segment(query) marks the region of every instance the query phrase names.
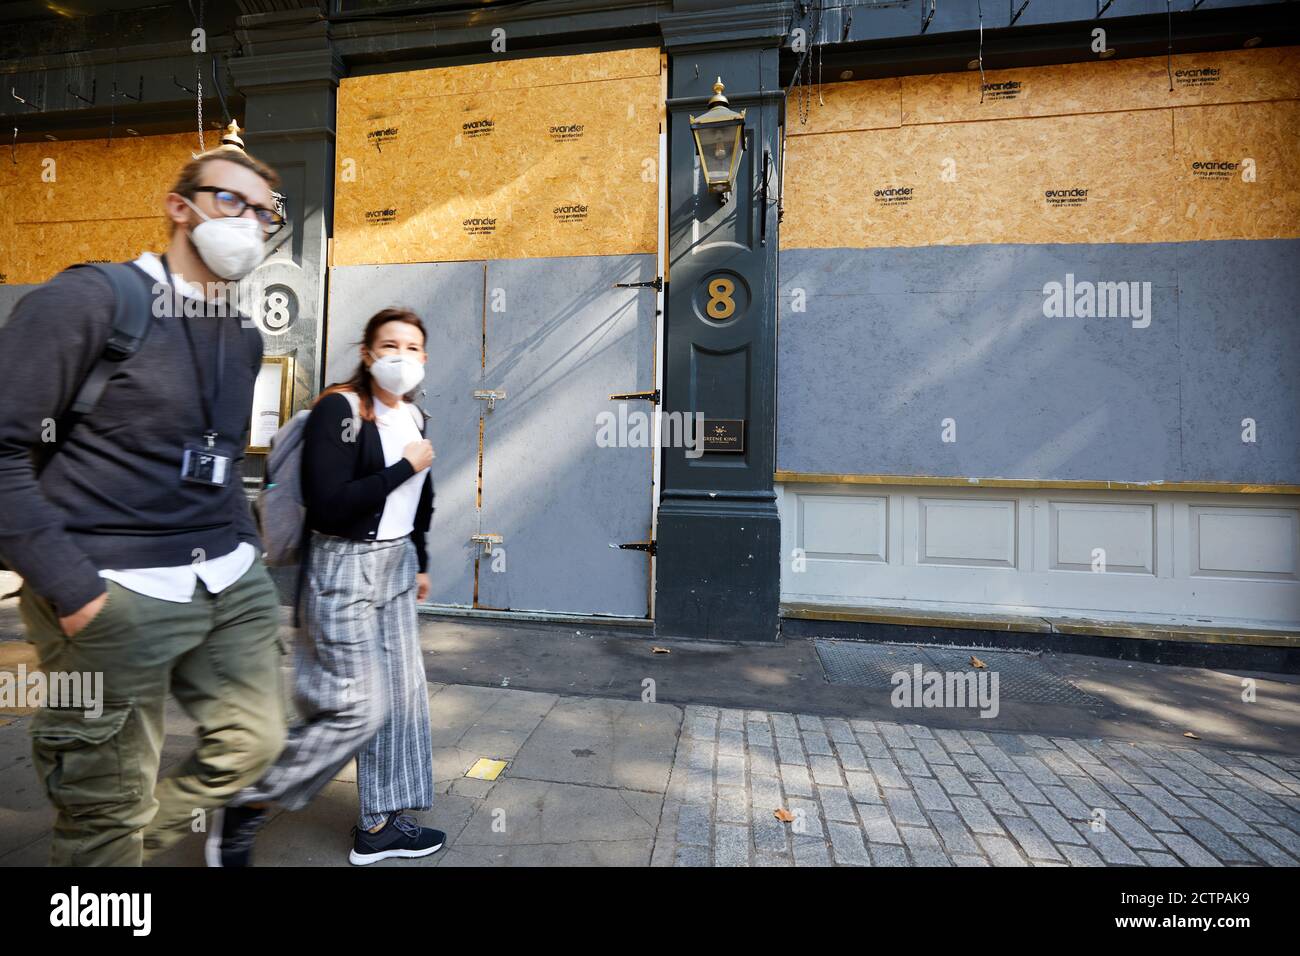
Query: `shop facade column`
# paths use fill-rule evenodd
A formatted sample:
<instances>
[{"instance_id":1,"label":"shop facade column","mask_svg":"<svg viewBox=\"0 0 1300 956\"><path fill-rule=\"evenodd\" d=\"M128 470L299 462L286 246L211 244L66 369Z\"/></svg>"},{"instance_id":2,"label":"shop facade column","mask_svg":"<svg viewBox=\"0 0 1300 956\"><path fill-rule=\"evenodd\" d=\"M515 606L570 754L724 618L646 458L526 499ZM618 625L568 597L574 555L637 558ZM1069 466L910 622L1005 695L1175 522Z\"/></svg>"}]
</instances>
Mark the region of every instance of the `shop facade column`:
<instances>
[{"instance_id":1,"label":"shop facade column","mask_svg":"<svg viewBox=\"0 0 1300 956\"><path fill-rule=\"evenodd\" d=\"M660 21L669 58L669 228L663 413L702 413L706 432L740 437L744 450L694 453L687 447L665 447L656 536L655 634L662 637L714 640L776 640L779 634L780 532L774 485L775 459L777 196L781 109L777 56L789 15L785 3L736 5L713 0L685 0ZM704 112L719 76L733 110L745 110L745 145L733 190L724 203L704 185L689 118ZM708 302L719 295L735 305L724 320L710 318Z\"/></svg>"},{"instance_id":2,"label":"shop facade column","mask_svg":"<svg viewBox=\"0 0 1300 956\"><path fill-rule=\"evenodd\" d=\"M312 9L240 17L238 33L245 55L230 60L230 72L245 101L242 136L248 153L270 164L281 175L288 225L274 252L249 278L246 302L263 333L266 355L291 355L295 361L294 410L308 406L321 384L326 303L328 239L331 229L334 182L336 95L344 64L332 46L327 23Z\"/></svg>"}]
</instances>

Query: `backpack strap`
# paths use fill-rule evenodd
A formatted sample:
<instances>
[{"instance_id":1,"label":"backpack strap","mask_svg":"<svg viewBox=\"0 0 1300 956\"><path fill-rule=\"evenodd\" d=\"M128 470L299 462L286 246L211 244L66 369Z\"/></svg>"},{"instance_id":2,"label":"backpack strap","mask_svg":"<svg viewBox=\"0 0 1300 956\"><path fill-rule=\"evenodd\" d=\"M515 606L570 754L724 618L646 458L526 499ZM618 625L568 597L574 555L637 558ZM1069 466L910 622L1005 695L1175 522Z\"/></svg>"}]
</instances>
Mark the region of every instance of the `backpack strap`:
<instances>
[{"instance_id":1,"label":"backpack strap","mask_svg":"<svg viewBox=\"0 0 1300 956\"><path fill-rule=\"evenodd\" d=\"M426 423L428 417L421 407L414 403L408 403L412 411L417 427L422 438L426 437L425 432Z\"/></svg>"},{"instance_id":2,"label":"backpack strap","mask_svg":"<svg viewBox=\"0 0 1300 956\"><path fill-rule=\"evenodd\" d=\"M132 263L83 263L69 268L94 268L109 281L114 298L114 309L108 338L101 353L82 382L70 406L61 413L56 430L56 441L33 451L33 460L38 473L51 461L61 442L72 430L76 423L96 406L106 386L119 364L137 353L147 337L153 318L150 300L153 278Z\"/></svg>"},{"instance_id":3,"label":"backpack strap","mask_svg":"<svg viewBox=\"0 0 1300 956\"><path fill-rule=\"evenodd\" d=\"M101 355L82 384L67 413L75 418L83 417L95 407L118 364L134 355L143 344L151 327L153 315L149 305L149 289L144 283L153 281L142 270L130 263L117 263L109 264L89 263L84 265L97 271L109 281L114 294L115 306L110 333Z\"/></svg>"}]
</instances>

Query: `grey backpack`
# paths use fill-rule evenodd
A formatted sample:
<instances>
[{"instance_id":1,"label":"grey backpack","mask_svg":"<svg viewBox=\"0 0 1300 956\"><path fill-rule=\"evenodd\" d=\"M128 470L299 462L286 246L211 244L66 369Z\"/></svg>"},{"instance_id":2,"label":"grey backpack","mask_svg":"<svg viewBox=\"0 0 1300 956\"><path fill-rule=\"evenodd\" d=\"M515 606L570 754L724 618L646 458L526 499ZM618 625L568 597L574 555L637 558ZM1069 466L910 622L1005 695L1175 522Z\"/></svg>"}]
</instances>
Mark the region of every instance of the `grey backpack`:
<instances>
[{"instance_id":1,"label":"grey backpack","mask_svg":"<svg viewBox=\"0 0 1300 956\"><path fill-rule=\"evenodd\" d=\"M310 414L310 410L301 410L273 435L266 466L265 482L256 499L255 511L265 552L264 563L274 567L299 564L306 519L306 509L302 494L301 477L302 450L306 421Z\"/></svg>"},{"instance_id":2,"label":"grey backpack","mask_svg":"<svg viewBox=\"0 0 1300 956\"><path fill-rule=\"evenodd\" d=\"M273 568L301 563L306 519L306 508L302 493L301 470L304 433L309 410L298 411L272 438L266 466L265 483L256 500L255 509L265 553L264 562ZM359 414L359 401L355 393L344 391L355 420ZM424 428L422 413L414 408L422 434Z\"/></svg>"},{"instance_id":3,"label":"grey backpack","mask_svg":"<svg viewBox=\"0 0 1300 956\"><path fill-rule=\"evenodd\" d=\"M255 511L265 552L264 561L268 566L277 567L300 564L302 557L302 548L306 523L306 507L303 497L301 477L302 456L305 428L311 410L301 410L293 415L272 437L266 468L264 484L257 497ZM353 418L357 417L359 408L357 396L350 392L343 392L352 408Z\"/></svg>"}]
</instances>

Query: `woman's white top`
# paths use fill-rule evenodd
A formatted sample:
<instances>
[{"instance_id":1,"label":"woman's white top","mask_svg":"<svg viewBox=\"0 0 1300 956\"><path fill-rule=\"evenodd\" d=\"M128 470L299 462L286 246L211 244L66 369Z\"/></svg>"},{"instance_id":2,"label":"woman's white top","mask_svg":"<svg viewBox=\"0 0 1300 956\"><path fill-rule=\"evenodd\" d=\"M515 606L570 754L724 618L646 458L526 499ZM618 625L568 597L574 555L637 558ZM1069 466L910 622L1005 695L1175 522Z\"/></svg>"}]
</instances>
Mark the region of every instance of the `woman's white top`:
<instances>
[{"instance_id":1,"label":"woman's white top","mask_svg":"<svg viewBox=\"0 0 1300 956\"><path fill-rule=\"evenodd\" d=\"M393 465L402 458L406 444L424 439L414 419L418 413L409 403L399 400L399 407L390 407L375 396L374 405L375 418L381 440L385 467ZM417 508L428 468L418 472L390 492L386 499L376 536L376 540L387 540L407 536L412 532Z\"/></svg>"}]
</instances>

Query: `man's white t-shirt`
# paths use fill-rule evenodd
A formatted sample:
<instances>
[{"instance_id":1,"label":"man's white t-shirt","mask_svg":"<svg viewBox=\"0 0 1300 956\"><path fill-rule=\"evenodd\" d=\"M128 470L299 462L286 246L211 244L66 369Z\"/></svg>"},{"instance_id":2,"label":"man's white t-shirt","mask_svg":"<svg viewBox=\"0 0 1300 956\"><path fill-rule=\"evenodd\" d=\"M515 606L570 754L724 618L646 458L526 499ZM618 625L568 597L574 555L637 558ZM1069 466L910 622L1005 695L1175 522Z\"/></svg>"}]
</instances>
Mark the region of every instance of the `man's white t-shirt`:
<instances>
[{"instance_id":1,"label":"man's white t-shirt","mask_svg":"<svg viewBox=\"0 0 1300 956\"><path fill-rule=\"evenodd\" d=\"M385 467L391 466L402 458L405 447L411 442L423 439L415 420L417 413L409 403L399 400L398 408L390 407L375 396L374 401L375 418L381 440ZM414 528L415 516L428 468L417 472L387 495L376 536L377 540L395 539L409 535Z\"/></svg>"}]
</instances>

